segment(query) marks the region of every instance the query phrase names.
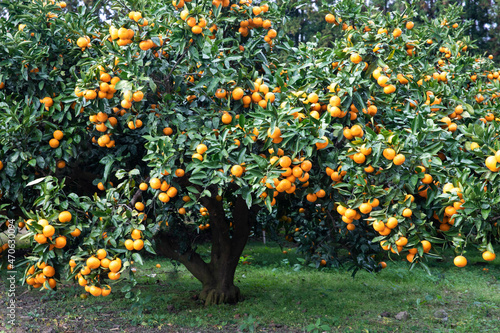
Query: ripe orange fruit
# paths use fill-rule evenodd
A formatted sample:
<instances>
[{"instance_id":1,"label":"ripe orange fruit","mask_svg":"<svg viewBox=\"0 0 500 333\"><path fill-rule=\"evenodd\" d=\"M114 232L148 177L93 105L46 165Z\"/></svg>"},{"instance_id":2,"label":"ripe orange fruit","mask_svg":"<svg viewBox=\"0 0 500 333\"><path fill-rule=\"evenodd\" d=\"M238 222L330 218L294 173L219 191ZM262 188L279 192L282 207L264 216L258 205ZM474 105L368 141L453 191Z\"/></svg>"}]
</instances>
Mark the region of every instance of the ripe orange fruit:
<instances>
[{"instance_id":1,"label":"ripe orange fruit","mask_svg":"<svg viewBox=\"0 0 500 333\"><path fill-rule=\"evenodd\" d=\"M101 260L101 267L106 268L108 268L111 261L112 260L110 260L106 258L105 258Z\"/></svg>"},{"instance_id":2,"label":"ripe orange fruit","mask_svg":"<svg viewBox=\"0 0 500 333\"><path fill-rule=\"evenodd\" d=\"M45 266L47 267L43 268L43 274L47 277L53 277L55 274L55 269L51 266Z\"/></svg>"},{"instance_id":3,"label":"ripe orange fruit","mask_svg":"<svg viewBox=\"0 0 500 333\"><path fill-rule=\"evenodd\" d=\"M58 217L59 221L62 223L70 222L72 218L72 217L71 213L67 211L64 211L60 213Z\"/></svg>"},{"instance_id":4,"label":"ripe orange fruit","mask_svg":"<svg viewBox=\"0 0 500 333\"><path fill-rule=\"evenodd\" d=\"M74 228L76 229L69 234L73 236L73 237L77 237L81 234L81 230L78 229L78 228Z\"/></svg>"},{"instance_id":5,"label":"ripe orange fruit","mask_svg":"<svg viewBox=\"0 0 500 333\"><path fill-rule=\"evenodd\" d=\"M360 212L364 214L368 214L372 211L373 207L369 204L368 203L365 203L361 204L359 208Z\"/></svg>"},{"instance_id":6,"label":"ripe orange fruit","mask_svg":"<svg viewBox=\"0 0 500 333\"><path fill-rule=\"evenodd\" d=\"M238 87L234 89L232 93L232 98L235 100L239 100L243 98L244 94L244 92L242 88Z\"/></svg>"},{"instance_id":7,"label":"ripe orange fruit","mask_svg":"<svg viewBox=\"0 0 500 333\"><path fill-rule=\"evenodd\" d=\"M402 213L402 216L407 217L411 217L412 215L412 210L408 208L405 208Z\"/></svg>"},{"instance_id":8,"label":"ripe orange fruit","mask_svg":"<svg viewBox=\"0 0 500 333\"><path fill-rule=\"evenodd\" d=\"M430 242L426 240L422 240L421 243L422 244L424 253L428 253L429 252L431 248L431 244Z\"/></svg>"},{"instance_id":9,"label":"ripe orange fruit","mask_svg":"<svg viewBox=\"0 0 500 333\"><path fill-rule=\"evenodd\" d=\"M111 261L111 263L109 265L109 269L111 272L116 273L120 270L122 266L121 261L119 261L115 259L116 260Z\"/></svg>"},{"instance_id":10,"label":"ripe orange fruit","mask_svg":"<svg viewBox=\"0 0 500 333\"><path fill-rule=\"evenodd\" d=\"M394 229L398 225L398 221L395 217L392 217L388 218L388 219L386 224L387 228Z\"/></svg>"},{"instance_id":11,"label":"ripe orange fruit","mask_svg":"<svg viewBox=\"0 0 500 333\"><path fill-rule=\"evenodd\" d=\"M101 264L99 259L94 256L90 256L86 261L86 265L91 269L97 269L100 265Z\"/></svg>"},{"instance_id":12,"label":"ripe orange fruit","mask_svg":"<svg viewBox=\"0 0 500 333\"><path fill-rule=\"evenodd\" d=\"M402 165L405 161L405 156L403 154L399 154L397 155L393 158L393 162L394 164L400 166L398 165Z\"/></svg>"},{"instance_id":13,"label":"ripe orange fruit","mask_svg":"<svg viewBox=\"0 0 500 333\"><path fill-rule=\"evenodd\" d=\"M144 246L144 241L142 239L138 239L136 240L135 240L133 244L134 250L138 250L136 251L142 250L142 249Z\"/></svg>"},{"instance_id":14,"label":"ripe orange fruit","mask_svg":"<svg viewBox=\"0 0 500 333\"><path fill-rule=\"evenodd\" d=\"M423 184L428 184L432 183L433 179L433 177L429 174L424 174L424 176L422 180L421 180Z\"/></svg>"},{"instance_id":15,"label":"ripe orange fruit","mask_svg":"<svg viewBox=\"0 0 500 333\"><path fill-rule=\"evenodd\" d=\"M180 178L181 177L183 177L185 173L186 172L182 169L178 169L175 171L175 175Z\"/></svg>"},{"instance_id":16,"label":"ripe orange fruit","mask_svg":"<svg viewBox=\"0 0 500 333\"><path fill-rule=\"evenodd\" d=\"M171 198L175 197L176 196L178 192L177 188L176 188L172 186L173 187L168 188L167 193L167 195Z\"/></svg>"},{"instance_id":17,"label":"ripe orange fruit","mask_svg":"<svg viewBox=\"0 0 500 333\"><path fill-rule=\"evenodd\" d=\"M157 178L151 178L150 180L150 184L151 188L156 189L160 189L161 185L161 180Z\"/></svg>"},{"instance_id":18,"label":"ripe orange fruit","mask_svg":"<svg viewBox=\"0 0 500 333\"><path fill-rule=\"evenodd\" d=\"M495 254L489 251L485 251L484 253L483 251L482 258L486 261L491 261L495 260L496 256Z\"/></svg>"},{"instance_id":19,"label":"ripe orange fruit","mask_svg":"<svg viewBox=\"0 0 500 333\"><path fill-rule=\"evenodd\" d=\"M465 267L467 264L467 259L463 256L456 256L453 261L455 265L455 266L460 267Z\"/></svg>"},{"instance_id":20,"label":"ripe orange fruit","mask_svg":"<svg viewBox=\"0 0 500 333\"><path fill-rule=\"evenodd\" d=\"M331 14L327 14L325 17L325 21L330 24L333 24L335 21L335 16Z\"/></svg>"},{"instance_id":21,"label":"ripe orange fruit","mask_svg":"<svg viewBox=\"0 0 500 333\"><path fill-rule=\"evenodd\" d=\"M357 64L361 62L362 60L361 56L357 53L352 53L350 57L350 61L354 63L355 64Z\"/></svg>"},{"instance_id":22,"label":"ripe orange fruit","mask_svg":"<svg viewBox=\"0 0 500 333\"><path fill-rule=\"evenodd\" d=\"M53 136L56 140L60 140L59 141L63 139L64 133L62 131L58 130L56 130L55 132L54 130Z\"/></svg>"},{"instance_id":23,"label":"ripe orange fruit","mask_svg":"<svg viewBox=\"0 0 500 333\"><path fill-rule=\"evenodd\" d=\"M89 291L92 295L98 297L96 296L100 296L102 292L101 288L100 288L96 286L91 286L89 289Z\"/></svg>"},{"instance_id":24,"label":"ripe orange fruit","mask_svg":"<svg viewBox=\"0 0 500 333\"><path fill-rule=\"evenodd\" d=\"M206 145L204 144L199 144L196 148L197 153L200 154L204 154L207 150L208 149Z\"/></svg>"},{"instance_id":25,"label":"ripe orange fruit","mask_svg":"<svg viewBox=\"0 0 500 333\"><path fill-rule=\"evenodd\" d=\"M146 191L148 189L148 185L147 184L143 182L143 184L142 182L139 186L139 189L142 191Z\"/></svg>"},{"instance_id":26,"label":"ripe orange fruit","mask_svg":"<svg viewBox=\"0 0 500 333\"><path fill-rule=\"evenodd\" d=\"M414 23L412 21L408 21L406 24L406 29L410 30L413 29L414 25Z\"/></svg>"},{"instance_id":27,"label":"ripe orange fruit","mask_svg":"<svg viewBox=\"0 0 500 333\"><path fill-rule=\"evenodd\" d=\"M312 164L309 160L305 160L300 164L300 168L305 172L309 172L312 168Z\"/></svg>"},{"instance_id":28,"label":"ripe orange fruit","mask_svg":"<svg viewBox=\"0 0 500 333\"><path fill-rule=\"evenodd\" d=\"M397 246L401 246L403 247L407 245L408 241L408 239L406 237L402 236L400 237L399 238L396 242L395 242Z\"/></svg>"},{"instance_id":29,"label":"ripe orange fruit","mask_svg":"<svg viewBox=\"0 0 500 333\"><path fill-rule=\"evenodd\" d=\"M104 259L107 255L107 254L106 250L102 249L99 249L96 253L97 258L100 260Z\"/></svg>"},{"instance_id":30,"label":"ripe orange fruit","mask_svg":"<svg viewBox=\"0 0 500 333\"><path fill-rule=\"evenodd\" d=\"M140 239L142 236L142 234L140 230L136 229L134 229L131 233L131 237L135 240Z\"/></svg>"},{"instance_id":31,"label":"ripe orange fruit","mask_svg":"<svg viewBox=\"0 0 500 333\"><path fill-rule=\"evenodd\" d=\"M104 297L108 296L111 292L111 287L108 285L107 285L102 288L101 289L101 295Z\"/></svg>"},{"instance_id":32,"label":"ripe orange fruit","mask_svg":"<svg viewBox=\"0 0 500 333\"><path fill-rule=\"evenodd\" d=\"M236 177L241 177L241 176L243 173L243 168L239 165L233 165L231 168L231 174Z\"/></svg>"},{"instance_id":33,"label":"ripe orange fruit","mask_svg":"<svg viewBox=\"0 0 500 333\"><path fill-rule=\"evenodd\" d=\"M379 200L377 198L373 198L372 200L368 202L373 208L378 207L379 205Z\"/></svg>"},{"instance_id":34,"label":"ripe orange fruit","mask_svg":"<svg viewBox=\"0 0 500 333\"><path fill-rule=\"evenodd\" d=\"M58 140L54 138L49 141L49 145L51 148L55 148L59 147L59 140Z\"/></svg>"},{"instance_id":35,"label":"ripe orange fruit","mask_svg":"<svg viewBox=\"0 0 500 333\"><path fill-rule=\"evenodd\" d=\"M52 225L48 225L43 227L43 235L48 238L52 237L55 233L55 229Z\"/></svg>"},{"instance_id":36,"label":"ripe orange fruit","mask_svg":"<svg viewBox=\"0 0 500 333\"><path fill-rule=\"evenodd\" d=\"M384 148L383 155L384 157L389 160L393 160L396 155L396 153L394 149L390 148L386 148L385 150Z\"/></svg>"},{"instance_id":37,"label":"ripe orange fruit","mask_svg":"<svg viewBox=\"0 0 500 333\"><path fill-rule=\"evenodd\" d=\"M232 121L232 117L229 113L225 112L222 116L222 118L221 119L223 124L227 124L226 125L231 123Z\"/></svg>"},{"instance_id":38,"label":"ripe orange fruit","mask_svg":"<svg viewBox=\"0 0 500 333\"><path fill-rule=\"evenodd\" d=\"M125 246L127 250L132 251L134 249L133 245L134 241L130 239L128 239L124 242L124 246Z\"/></svg>"},{"instance_id":39,"label":"ripe orange fruit","mask_svg":"<svg viewBox=\"0 0 500 333\"><path fill-rule=\"evenodd\" d=\"M144 204L141 202L136 202L134 206L136 210L141 211L143 211L145 208Z\"/></svg>"},{"instance_id":40,"label":"ripe orange fruit","mask_svg":"<svg viewBox=\"0 0 500 333\"><path fill-rule=\"evenodd\" d=\"M133 101L138 102L142 101L143 97L144 97L144 93L141 91L137 91L133 93L132 98Z\"/></svg>"},{"instance_id":41,"label":"ripe orange fruit","mask_svg":"<svg viewBox=\"0 0 500 333\"><path fill-rule=\"evenodd\" d=\"M490 156L486 158L485 163L486 166L490 171L495 172L499 171L499 168L497 168L497 161L495 157L496 156Z\"/></svg>"}]
</instances>

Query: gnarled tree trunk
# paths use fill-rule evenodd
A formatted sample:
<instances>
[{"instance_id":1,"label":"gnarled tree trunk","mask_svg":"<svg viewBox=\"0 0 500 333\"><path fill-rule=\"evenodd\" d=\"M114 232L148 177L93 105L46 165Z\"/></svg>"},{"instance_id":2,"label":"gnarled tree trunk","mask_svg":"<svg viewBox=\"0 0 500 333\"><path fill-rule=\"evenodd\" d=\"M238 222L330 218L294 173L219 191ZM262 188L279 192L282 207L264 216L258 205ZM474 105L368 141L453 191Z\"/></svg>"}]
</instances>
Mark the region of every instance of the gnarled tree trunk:
<instances>
[{"instance_id":1,"label":"gnarled tree trunk","mask_svg":"<svg viewBox=\"0 0 500 333\"><path fill-rule=\"evenodd\" d=\"M207 263L191 248L181 254L179 250L178 241L167 235L163 234L156 239L158 253L181 263L202 283L203 288L199 296L204 301L206 305L226 303L234 304L241 300L240 289L234 285L234 274L240 258L248 239L253 221L250 210L242 198L238 196L233 203L233 227L231 231L230 222L226 218L222 202L211 198L202 198L201 202L208 209L212 236L211 260Z\"/></svg>"}]
</instances>

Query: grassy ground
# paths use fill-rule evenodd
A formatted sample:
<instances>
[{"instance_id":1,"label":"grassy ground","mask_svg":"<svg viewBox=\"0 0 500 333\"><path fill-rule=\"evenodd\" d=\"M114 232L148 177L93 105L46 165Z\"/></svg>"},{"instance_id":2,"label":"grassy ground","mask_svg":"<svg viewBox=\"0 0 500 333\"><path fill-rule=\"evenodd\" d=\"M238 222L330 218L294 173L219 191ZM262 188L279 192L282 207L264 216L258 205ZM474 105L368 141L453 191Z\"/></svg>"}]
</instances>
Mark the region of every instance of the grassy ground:
<instances>
[{"instance_id":1,"label":"grassy ground","mask_svg":"<svg viewBox=\"0 0 500 333\"><path fill-rule=\"evenodd\" d=\"M110 297L79 299L84 288L70 285L65 286L53 295L17 288L19 332L68 332L72 331L99 332L230 332L244 331L273 332L296 332L315 331L312 325L324 326L316 331L339 332L500 332L500 266L499 262L484 264L480 257L468 255L469 265L462 269L455 268L450 260L441 263L431 262L432 277L417 267L410 272L405 262L389 262L389 267L379 274L360 272L354 280L346 270L328 269L317 270L301 266L293 249L284 255L278 245L251 242L243 253L249 256L250 265L240 265L236 274L236 282L246 300L234 306L229 305L205 307L195 299L201 285L182 268L176 268L166 259L151 259L137 269L140 284L136 287L148 301L135 308L118 290L120 285L115 286ZM394 317L403 310L409 314L407 320L399 320ZM5 301L4 285L0 284L1 302ZM0 311L0 319L5 312L4 306ZM142 309L142 315L138 315L138 309ZM154 267L158 262L162 268Z\"/></svg>"}]
</instances>

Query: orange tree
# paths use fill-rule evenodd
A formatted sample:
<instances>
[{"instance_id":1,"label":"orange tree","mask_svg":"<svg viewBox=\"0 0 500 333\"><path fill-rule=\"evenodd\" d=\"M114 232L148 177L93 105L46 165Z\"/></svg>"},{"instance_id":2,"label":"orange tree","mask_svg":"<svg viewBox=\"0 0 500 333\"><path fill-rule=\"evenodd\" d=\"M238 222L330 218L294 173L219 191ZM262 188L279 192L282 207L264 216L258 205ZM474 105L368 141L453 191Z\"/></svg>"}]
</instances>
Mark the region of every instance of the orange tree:
<instances>
[{"instance_id":1,"label":"orange tree","mask_svg":"<svg viewBox=\"0 0 500 333\"><path fill-rule=\"evenodd\" d=\"M116 12L104 25L92 9L80 8L78 13L66 12L64 4L39 1L3 5L9 14L2 17L0 77L1 121L0 175L2 187L1 215L16 221L17 230L25 227L33 247L27 261L24 282L37 288L55 289L59 280L73 279L94 296L108 296L115 281L125 278L133 282L122 289L130 297L135 274L130 262L142 263L141 251L156 253L181 262L204 286L200 296L208 304L237 302L241 296L233 281L236 267L252 229L258 224L276 233L285 229L287 240L294 241L317 267L351 262L354 269L378 270L386 265L378 263L388 249L390 255L403 255L413 264L434 257L450 245L457 251L456 266L465 266L464 246L474 243L487 261L495 259L493 245L498 239L498 201L497 152L499 73L490 58L471 56L472 43L461 36L469 22L458 22L459 9L451 6L444 16L419 27L412 23L413 10L383 15L350 0L325 9L325 21L342 36L332 48L318 48L312 43L295 46L284 38L281 29L284 8L273 3L244 1L175 1L171 3L126 0L102 2ZM208 263L196 251L196 239L206 233L212 244Z\"/></svg>"}]
</instances>

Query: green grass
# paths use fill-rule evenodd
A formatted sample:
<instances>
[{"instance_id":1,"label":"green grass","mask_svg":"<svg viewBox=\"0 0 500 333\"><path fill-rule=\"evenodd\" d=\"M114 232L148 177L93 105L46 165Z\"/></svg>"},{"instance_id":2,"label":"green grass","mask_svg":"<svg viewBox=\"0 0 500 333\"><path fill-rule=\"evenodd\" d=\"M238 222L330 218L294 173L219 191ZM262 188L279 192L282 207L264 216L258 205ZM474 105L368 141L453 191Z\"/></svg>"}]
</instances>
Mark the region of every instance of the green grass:
<instances>
[{"instance_id":1,"label":"green grass","mask_svg":"<svg viewBox=\"0 0 500 333\"><path fill-rule=\"evenodd\" d=\"M47 318L55 317L69 325L76 321L85 328L86 323L102 330L119 327L123 329L142 325L141 329L154 331L165 330L172 326L187 331L234 331L240 327L257 326L257 331L261 328L273 329L279 332L303 332L305 327L318 321L329 326L331 332L386 332L390 331L447 332L494 332L499 330L498 323L500 319L500 265L496 262L483 265L479 255L468 255L469 265L461 269L454 267L449 256L445 262L429 262L433 276L417 267L410 271L406 262L388 262L388 268L376 275L360 271L353 280L349 271L325 268L320 271L299 265L294 249L285 255L277 245L251 242L243 253L249 255L251 265L240 265L236 273L236 282L246 300L234 306L228 305L206 307L191 298L200 291L201 284L182 268L176 268L166 259L148 259L143 266L137 267L138 285L135 290L140 290L144 298L150 297L150 301L141 304L143 311L142 316L137 315L137 307L131 309L131 303L115 287L110 297L81 299L77 296L84 291L82 287L69 286L52 296L45 296L42 303L37 298L40 294L36 291L26 294L32 297L34 316L43 319L34 319L28 325L38 325ZM435 311L445 310L449 319L444 323L435 317ZM398 321L393 317L400 311L407 311L410 317L405 321ZM95 322L99 317L96 313L103 313L105 320ZM154 267L159 262L162 268ZM389 317L380 317L385 312ZM209 252L204 246L201 250Z\"/></svg>"}]
</instances>

